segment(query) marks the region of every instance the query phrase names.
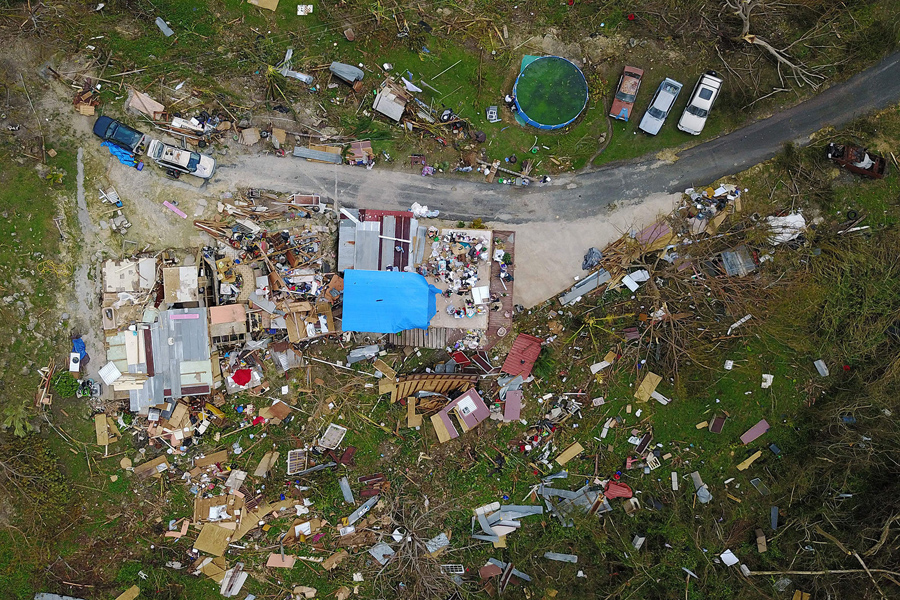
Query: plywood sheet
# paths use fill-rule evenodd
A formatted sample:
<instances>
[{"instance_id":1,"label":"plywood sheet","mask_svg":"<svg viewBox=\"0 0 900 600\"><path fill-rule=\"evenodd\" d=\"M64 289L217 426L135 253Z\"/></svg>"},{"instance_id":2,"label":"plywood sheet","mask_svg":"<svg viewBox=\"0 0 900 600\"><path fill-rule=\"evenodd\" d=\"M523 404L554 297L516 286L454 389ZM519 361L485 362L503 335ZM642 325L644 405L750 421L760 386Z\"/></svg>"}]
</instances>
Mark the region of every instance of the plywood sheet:
<instances>
[{"instance_id":1,"label":"plywood sheet","mask_svg":"<svg viewBox=\"0 0 900 600\"><path fill-rule=\"evenodd\" d=\"M639 386L634 396L639 400L643 402L649 401L653 392L654 392L661 381L662 377L652 372L648 372Z\"/></svg>"},{"instance_id":2,"label":"plywood sheet","mask_svg":"<svg viewBox=\"0 0 900 600\"><path fill-rule=\"evenodd\" d=\"M222 556L227 548L232 531L219 526L213 523L206 523L201 530L199 535L193 546L195 550L216 556Z\"/></svg>"},{"instance_id":3,"label":"plywood sheet","mask_svg":"<svg viewBox=\"0 0 900 600\"><path fill-rule=\"evenodd\" d=\"M561 453L555 460L561 466L565 464L584 450L580 443L574 442Z\"/></svg>"}]
</instances>

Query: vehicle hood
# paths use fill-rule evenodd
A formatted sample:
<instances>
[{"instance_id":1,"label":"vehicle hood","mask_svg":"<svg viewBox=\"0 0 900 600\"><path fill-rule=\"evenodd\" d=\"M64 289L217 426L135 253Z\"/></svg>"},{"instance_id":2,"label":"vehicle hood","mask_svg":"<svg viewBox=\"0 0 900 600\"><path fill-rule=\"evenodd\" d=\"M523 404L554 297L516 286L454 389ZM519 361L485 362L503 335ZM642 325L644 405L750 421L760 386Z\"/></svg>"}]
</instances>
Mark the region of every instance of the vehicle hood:
<instances>
[{"instance_id":1,"label":"vehicle hood","mask_svg":"<svg viewBox=\"0 0 900 600\"><path fill-rule=\"evenodd\" d=\"M678 128L681 130L692 134L697 135L701 132L705 125L706 119L698 117L692 113L684 112L678 124Z\"/></svg>"},{"instance_id":2,"label":"vehicle hood","mask_svg":"<svg viewBox=\"0 0 900 600\"><path fill-rule=\"evenodd\" d=\"M646 112L640 123L639 128L640 129L648 134L655 135L659 132L663 124L663 120L658 119Z\"/></svg>"}]
</instances>

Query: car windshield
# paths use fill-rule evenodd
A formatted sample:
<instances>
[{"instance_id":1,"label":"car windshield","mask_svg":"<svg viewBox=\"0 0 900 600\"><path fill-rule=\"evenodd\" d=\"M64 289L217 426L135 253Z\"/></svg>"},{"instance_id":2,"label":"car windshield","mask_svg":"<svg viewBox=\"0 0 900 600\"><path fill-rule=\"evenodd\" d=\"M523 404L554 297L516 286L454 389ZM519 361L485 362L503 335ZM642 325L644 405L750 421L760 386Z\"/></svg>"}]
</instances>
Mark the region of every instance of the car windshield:
<instances>
[{"instance_id":1,"label":"car windshield","mask_svg":"<svg viewBox=\"0 0 900 600\"><path fill-rule=\"evenodd\" d=\"M699 97L704 100L708 100L712 97L713 93L712 89L706 88L702 88L699 93Z\"/></svg>"},{"instance_id":2,"label":"car windshield","mask_svg":"<svg viewBox=\"0 0 900 600\"><path fill-rule=\"evenodd\" d=\"M648 110L648 114L657 119L663 120L667 114L661 110L654 107L652 107Z\"/></svg>"},{"instance_id":3,"label":"car windshield","mask_svg":"<svg viewBox=\"0 0 900 600\"><path fill-rule=\"evenodd\" d=\"M110 138L129 147L136 146L141 137L142 134L119 123L114 123L114 129L111 135L107 132Z\"/></svg>"},{"instance_id":4,"label":"car windshield","mask_svg":"<svg viewBox=\"0 0 900 600\"><path fill-rule=\"evenodd\" d=\"M191 171L195 171L200 161L201 157L198 153L192 152L186 168Z\"/></svg>"},{"instance_id":5,"label":"car windshield","mask_svg":"<svg viewBox=\"0 0 900 600\"><path fill-rule=\"evenodd\" d=\"M615 97L619 101L627 103L633 103L635 99L635 94L627 94L622 92L618 92Z\"/></svg>"},{"instance_id":6,"label":"car windshield","mask_svg":"<svg viewBox=\"0 0 900 600\"><path fill-rule=\"evenodd\" d=\"M708 110L703 109L699 107L693 105L689 105L686 110L690 113L700 118L705 118L708 114Z\"/></svg>"}]
</instances>

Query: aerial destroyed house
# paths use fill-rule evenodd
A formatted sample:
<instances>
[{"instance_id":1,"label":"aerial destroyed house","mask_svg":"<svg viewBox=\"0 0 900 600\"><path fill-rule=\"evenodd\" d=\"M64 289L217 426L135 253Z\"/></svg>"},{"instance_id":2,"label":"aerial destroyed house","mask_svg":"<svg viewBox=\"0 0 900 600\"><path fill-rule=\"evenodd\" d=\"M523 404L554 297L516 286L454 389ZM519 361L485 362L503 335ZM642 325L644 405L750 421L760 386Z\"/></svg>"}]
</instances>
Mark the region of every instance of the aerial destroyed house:
<instances>
[{"instance_id":1,"label":"aerial destroyed house","mask_svg":"<svg viewBox=\"0 0 900 600\"><path fill-rule=\"evenodd\" d=\"M470 389L450 403L431 418L432 423L440 444L456 438L460 435L450 416L454 415L463 434L473 429L490 416L490 411L476 390Z\"/></svg>"},{"instance_id":2,"label":"aerial destroyed house","mask_svg":"<svg viewBox=\"0 0 900 600\"><path fill-rule=\"evenodd\" d=\"M349 269L366 270L412 270L425 259L427 250L427 227L421 226L411 211L389 211L365 209L345 209L341 218L339 228L338 271L342 272Z\"/></svg>"},{"instance_id":3,"label":"aerial destroyed house","mask_svg":"<svg viewBox=\"0 0 900 600\"><path fill-rule=\"evenodd\" d=\"M207 395L212 391L213 381L207 321L207 312L205 308L175 309L160 311L157 320L151 323L141 323L134 326L134 330L125 330L107 338L107 360L114 364L121 376L109 383L118 397L124 393L130 401L130 410L146 416L150 407L165 404L168 400L197 395Z\"/></svg>"},{"instance_id":4,"label":"aerial destroyed house","mask_svg":"<svg viewBox=\"0 0 900 600\"><path fill-rule=\"evenodd\" d=\"M348 329L345 315L344 330L398 334L391 343L441 348L469 336L471 348L481 345L489 324L489 309L500 310L502 296L510 295L512 279L503 260L506 255L503 245L495 250L493 232L485 230L443 229L423 226L411 211L356 210L344 209L339 225L338 268L349 282L349 272L370 271L384 271L418 273L441 294L436 299L434 316L426 322L396 329L402 322L379 330L376 318L369 323L352 321L354 329ZM384 313L375 304L364 316ZM344 290L348 297L359 290L350 291Z\"/></svg>"},{"instance_id":5,"label":"aerial destroyed house","mask_svg":"<svg viewBox=\"0 0 900 600\"><path fill-rule=\"evenodd\" d=\"M104 330L112 331L131 322L141 319L142 308L140 303L154 289L157 279L157 260L154 256L136 259L129 259L118 261L106 261L103 266L103 295L101 312Z\"/></svg>"},{"instance_id":6,"label":"aerial destroyed house","mask_svg":"<svg viewBox=\"0 0 900 600\"><path fill-rule=\"evenodd\" d=\"M395 121L400 122L407 104L411 101L412 95L405 88L389 77L383 81L373 104L373 109Z\"/></svg>"},{"instance_id":7,"label":"aerial destroyed house","mask_svg":"<svg viewBox=\"0 0 900 600\"><path fill-rule=\"evenodd\" d=\"M430 323L436 312L436 295L440 294L440 290L429 284L424 277L416 273L386 272L349 270L345 272L344 291L343 331L350 331L384 333L396 333L405 329L428 328Z\"/></svg>"}]
</instances>

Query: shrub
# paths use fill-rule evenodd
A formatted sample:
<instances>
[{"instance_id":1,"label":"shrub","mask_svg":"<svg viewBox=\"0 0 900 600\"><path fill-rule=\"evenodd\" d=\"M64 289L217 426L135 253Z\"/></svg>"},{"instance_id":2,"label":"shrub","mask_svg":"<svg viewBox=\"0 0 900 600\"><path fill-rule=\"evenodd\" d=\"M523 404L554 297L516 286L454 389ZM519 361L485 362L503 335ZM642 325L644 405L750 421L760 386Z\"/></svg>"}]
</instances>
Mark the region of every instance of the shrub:
<instances>
[{"instance_id":1,"label":"shrub","mask_svg":"<svg viewBox=\"0 0 900 600\"><path fill-rule=\"evenodd\" d=\"M79 386L78 382L70 372L66 371L57 374L53 380L53 386L56 393L63 398L70 398L75 396Z\"/></svg>"}]
</instances>

